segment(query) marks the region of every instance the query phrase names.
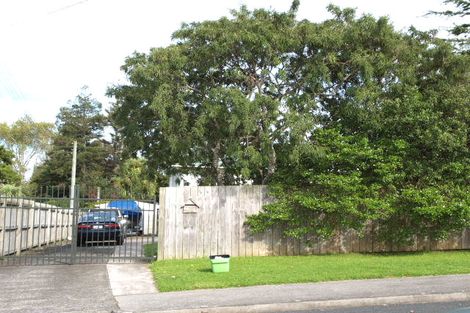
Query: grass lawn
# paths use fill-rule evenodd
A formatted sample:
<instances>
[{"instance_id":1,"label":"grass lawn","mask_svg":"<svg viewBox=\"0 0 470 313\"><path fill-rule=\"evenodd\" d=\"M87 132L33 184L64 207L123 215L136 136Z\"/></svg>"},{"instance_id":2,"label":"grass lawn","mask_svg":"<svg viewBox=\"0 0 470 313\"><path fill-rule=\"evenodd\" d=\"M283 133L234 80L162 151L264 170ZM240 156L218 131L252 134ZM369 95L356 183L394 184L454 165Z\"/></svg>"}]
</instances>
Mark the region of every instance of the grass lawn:
<instances>
[{"instance_id":1,"label":"grass lawn","mask_svg":"<svg viewBox=\"0 0 470 313\"><path fill-rule=\"evenodd\" d=\"M212 273L209 259L175 260L156 261L150 266L160 291L170 291L209 288L219 288L271 284L296 283L358 279L434 275L470 273L470 251L458 251L456 252L428 252L406 253L368 254L347 254L303 256L230 258L230 273Z\"/></svg>"},{"instance_id":2,"label":"grass lawn","mask_svg":"<svg viewBox=\"0 0 470 313\"><path fill-rule=\"evenodd\" d=\"M153 257L157 254L158 248L158 247L157 243L151 243L149 244L144 244L143 249L144 247L144 256L147 257Z\"/></svg>"}]
</instances>

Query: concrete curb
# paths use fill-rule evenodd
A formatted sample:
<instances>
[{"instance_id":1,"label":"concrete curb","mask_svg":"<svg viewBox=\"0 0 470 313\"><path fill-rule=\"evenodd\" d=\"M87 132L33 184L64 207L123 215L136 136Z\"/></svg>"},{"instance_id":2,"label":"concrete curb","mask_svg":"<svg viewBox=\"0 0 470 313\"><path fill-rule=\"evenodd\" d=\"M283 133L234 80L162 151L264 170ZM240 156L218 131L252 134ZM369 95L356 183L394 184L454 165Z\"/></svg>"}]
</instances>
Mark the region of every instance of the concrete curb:
<instances>
[{"instance_id":1,"label":"concrete curb","mask_svg":"<svg viewBox=\"0 0 470 313\"><path fill-rule=\"evenodd\" d=\"M243 306L217 307L205 307L189 309L150 311L145 311L141 313L258 313L267 312L290 311L297 311L317 309L337 308L348 307L373 306L401 304L426 303L448 302L461 301L470 301L470 293L458 292L460 293L437 294L411 295L403 296L364 298L333 300L311 301L284 303L262 304Z\"/></svg>"}]
</instances>

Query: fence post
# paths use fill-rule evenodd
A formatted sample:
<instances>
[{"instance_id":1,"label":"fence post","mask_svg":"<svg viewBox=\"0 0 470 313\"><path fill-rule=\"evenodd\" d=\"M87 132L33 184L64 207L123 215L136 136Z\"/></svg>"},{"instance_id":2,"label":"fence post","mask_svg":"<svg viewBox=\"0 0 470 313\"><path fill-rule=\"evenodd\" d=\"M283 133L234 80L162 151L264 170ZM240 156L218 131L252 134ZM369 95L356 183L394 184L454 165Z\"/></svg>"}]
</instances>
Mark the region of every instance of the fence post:
<instances>
[{"instance_id":1,"label":"fence post","mask_svg":"<svg viewBox=\"0 0 470 313\"><path fill-rule=\"evenodd\" d=\"M157 232L157 259L161 261L164 257L166 252L164 250L165 240L164 235L165 225L166 221L163 221L165 217L165 209L166 197L165 193L167 188L159 188L159 201L158 218L157 223L158 221Z\"/></svg>"},{"instance_id":2,"label":"fence post","mask_svg":"<svg viewBox=\"0 0 470 313\"><path fill-rule=\"evenodd\" d=\"M48 246L51 242L52 221L52 210L48 205L46 206L47 210L45 213L45 224L47 228L45 230L45 245Z\"/></svg>"},{"instance_id":3,"label":"fence post","mask_svg":"<svg viewBox=\"0 0 470 313\"><path fill-rule=\"evenodd\" d=\"M0 250L0 257L1 257L5 254L4 251L4 246L5 230L6 210L7 204L6 199L5 197L4 199L2 195L0 195Z\"/></svg>"},{"instance_id":4,"label":"fence post","mask_svg":"<svg viewBox=\"0 0 470 313\"><path fill-rule=\"evenodd\" d=\"M32 202L28 208L27 213L28 211L28 215L27 228L28 226L26 237L27 237L26 242L26 249L28 249L32 248L32 238L34 230L34 227L33 214L30 214L33 212L34 208L34 202Z\"/></svg>"},{"instance_id":5,"label":"fence post","mask_svg":"<svg viewBox=\"0 0 470 313\"><path fill-rule=\"evenodd\" d=\"M73 199L71 200L72 208L72 231L71 252L71 259L70 263L73 264L76 262L77 244L77 227L78 221L79 199L79 191L77 188L75 191L74 189Z\"/></svg>"},{"instance_id":6,"label":"fence post","mask_svg":"<svg viewBox=\"0 0 470 313\"><path fill-rule=\"evenodd\" d=\"M24 200L25 199L17 197L18 202L18 206L16 210L16 224L15 245L15 253L16 257L21 255L22 247L22 240L23 220L23 204ZM21 214L19 219L18 214Z\"/></svg>"},{"instance_id":7,"label":"fence post","mask_svg":"<svg viewBox=\"0 0 470 313\"><path fill-rule=\"evenodd\" d=\"M154 198L153 204L153 208L152 227L152 238L151 236L152 249L153 249L155 242L155 237L158 232L158 212L156 206L156 201L157 203L156 196Z\"/></svg>"}]
</instances>

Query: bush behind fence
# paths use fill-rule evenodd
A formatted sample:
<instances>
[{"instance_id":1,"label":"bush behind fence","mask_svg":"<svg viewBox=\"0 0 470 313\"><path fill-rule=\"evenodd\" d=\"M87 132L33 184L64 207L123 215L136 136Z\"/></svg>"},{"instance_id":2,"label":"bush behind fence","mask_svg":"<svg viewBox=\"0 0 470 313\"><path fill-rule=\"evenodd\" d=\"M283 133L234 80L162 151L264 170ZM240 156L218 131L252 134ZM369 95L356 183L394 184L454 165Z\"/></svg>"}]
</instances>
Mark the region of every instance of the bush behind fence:
<instances>
[{"instance_id":1,"label":"bush behind fence","mask_svg":"<svg viewBox=\"0 0 470 313\"><path fill-rule=\"evenodd\" d=\"M415 238L414 242L407 246L392 246L381 243L372 236L366 236L362 237L352 231L328 240L323 240L311 238L309 245L303 240L297 240L284 237L280 229L274 228L264 233L252 235L245 224L247 216L258 213L269 200L266 186L215 186L207 187L200 186L196 187L168 187L160 189L159 250L158 259L181 259L203 257L216 254L228 254L235 256L301 255L314 254L360 252L383 252L406 251L470 249L470 231L466 229L450 237L446 240L432 241L425 238Z\"/></svg>"}]
</instances>

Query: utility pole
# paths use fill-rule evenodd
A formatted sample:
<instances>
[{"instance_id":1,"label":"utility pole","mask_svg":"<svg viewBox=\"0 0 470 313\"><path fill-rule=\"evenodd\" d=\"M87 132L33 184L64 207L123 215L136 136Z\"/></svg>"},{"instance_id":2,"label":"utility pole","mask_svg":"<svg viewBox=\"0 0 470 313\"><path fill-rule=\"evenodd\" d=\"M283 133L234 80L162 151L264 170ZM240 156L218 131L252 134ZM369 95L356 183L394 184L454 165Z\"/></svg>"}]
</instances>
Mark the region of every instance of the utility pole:
<instances>
[{"instance_id":1,"label":"utility pole","mask_svg":"<svg viewBox=\"0 0 470 313\"><path fill-rule=\"evenodd\" d=\"M73 149L72 170L71 180L70 201L70 208L72 208L72 232L70 264L74 264L76 256L77 250L77 241L78 231L77 227L78 219L78 195L79 193L75 191L76 170L77 156L77 141L74 141Z\"/></svg>"},{"instance_id":2,"label":"utility pole","mask_svg":"<svg viewBox=\"0 0 470 313\"><path fill-rule=\"evenodd\" d=\"M70 207L73 208L74 208L74 199L76 195L75 194L76 172L77 154L77 141L74 141L73 150L72 169L71 176L71 180L70 199Z\"/></svg>"}]
</instances>

